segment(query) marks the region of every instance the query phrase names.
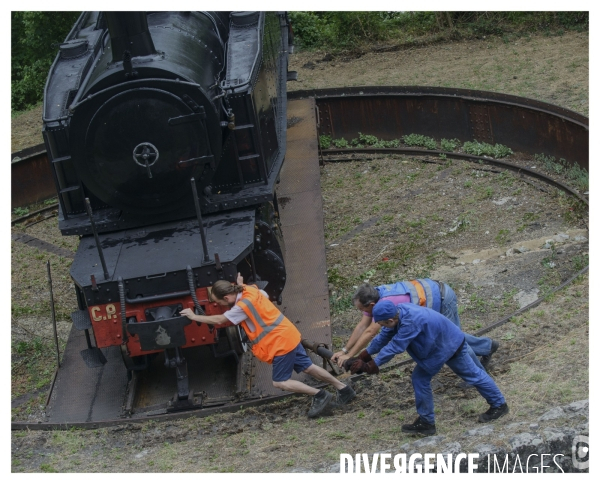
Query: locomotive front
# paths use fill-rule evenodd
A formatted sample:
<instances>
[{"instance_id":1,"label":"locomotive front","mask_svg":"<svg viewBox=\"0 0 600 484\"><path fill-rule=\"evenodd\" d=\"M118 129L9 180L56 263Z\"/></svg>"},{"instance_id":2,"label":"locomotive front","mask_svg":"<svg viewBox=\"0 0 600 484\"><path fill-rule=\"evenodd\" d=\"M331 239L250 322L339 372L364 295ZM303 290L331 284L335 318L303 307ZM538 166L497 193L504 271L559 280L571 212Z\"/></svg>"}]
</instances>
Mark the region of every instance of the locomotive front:
<instances>
[{"instance_id":1,"label":"locomotive front","mask_svg":"<svg viewBox=\"0 0 600 484\"><path fill-rule=\"evenodd\" d=\"M59 227L64 235L80 235L81 241L70 272L76 286L79 308L73 315L74 327L85 332L89 346L81 353L89 367L106 363L103 348L119 346L128 371L147 369L152 355L164 353L166 366L177 369L178 395L175 407L190 405L186 363L181 349L209 345L215 357L234 355L237 361L246 348L241 332L235 327L214 330L177 315L184 306L205 314L221 314L222 309L209 301L208 290L217 279L235 280L238 271L250 282L263 286L272 299L280 302L285 280L282 233L279 227L275 186L284 159L288 34L289 27L285 13L243 12L85 12L62 45L48 77L44 105L44 137L59 197Z\"/></svg>"}]
</instances>

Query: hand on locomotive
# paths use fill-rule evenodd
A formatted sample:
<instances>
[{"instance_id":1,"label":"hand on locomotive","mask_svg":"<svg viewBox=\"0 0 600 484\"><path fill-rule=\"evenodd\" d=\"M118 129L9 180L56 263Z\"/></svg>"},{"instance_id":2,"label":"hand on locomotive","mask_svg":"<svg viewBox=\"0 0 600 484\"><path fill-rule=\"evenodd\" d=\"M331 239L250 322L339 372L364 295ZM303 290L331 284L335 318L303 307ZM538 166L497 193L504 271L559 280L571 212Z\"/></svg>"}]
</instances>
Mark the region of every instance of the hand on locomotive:
<instances>
[{"instance_id":1,"label":"hand on locomotive","mask_svg":"<svg viewBox=\"0 0 600 484\"><path fill-rule=\"evenodd\" d=\"M436 433L430 381L445 363L470 386L474 386L490 405L489 410L479 416L479 422L487 422L508 414L508 407L503 395L477 358L477 354L489 359L499 344L488 338L478 338L461 333L455 294L447 284L427 279L416 281L405 281L375 288L364 283L354 295L353 302L364 316L349 340L350 351L345 348L332 358L353 374L378 374L380 365L406 350L417 363L412 375L412 379L418 416L414 423L402 425L402 432L431 435ZM336 387L338 403L347 403L355 398L355 391L311 362L300 343L301 336L293 324L269 301L266 293L254 286L244 285L242 276L238 273L236 284L221 280L216 282L212 289L211 300L230 309L221 315L211 316L196 315L191 309L182 309L181 314L195 321L215 325L227 323L241 324L251 340L253 352L258 359L273 364L273 385L283 390L314 395L309 417L321 415L333 402L333 395L325 390L317 390L301 382L290 379L293 371L304 372ZM382 325L385 329L356 357L347 357L362 347L362 343L371 339ZM378 327L375 332L371 331L371 325ZM479 349L476 353L469 345ZM374 360L371 354L378 354Z\"/></svg>"},{"instance_id":2,"label":"hand on locomotive","mask_svg":"<svg viewBox=\"0 0 600 484\"><path fill-rule=\"evenodd\" d=\"M180 314L200 323L219 325L229 322L235 325L241 324L249 339L253 354L260 360L273 365L272 376L273 385L281 390L312 395L313 401L307 416L313 418L319 416L331 408L334 403L334 395L323 389L319 390L299 381L292 379L292 372L305 373L316 379L332 385L337 391L337 403L346 404L356 397L353 389L340 381L325 370L312 363L301 343L301 335L294 325L272 304L265 292L252 285L244 285L242 276L238 273L236 284L223 280L217 281L212 287L211 300L230 309L221 315L204 316L195 314L190 308L183 309Z\"/></svg>"}]
</instances>

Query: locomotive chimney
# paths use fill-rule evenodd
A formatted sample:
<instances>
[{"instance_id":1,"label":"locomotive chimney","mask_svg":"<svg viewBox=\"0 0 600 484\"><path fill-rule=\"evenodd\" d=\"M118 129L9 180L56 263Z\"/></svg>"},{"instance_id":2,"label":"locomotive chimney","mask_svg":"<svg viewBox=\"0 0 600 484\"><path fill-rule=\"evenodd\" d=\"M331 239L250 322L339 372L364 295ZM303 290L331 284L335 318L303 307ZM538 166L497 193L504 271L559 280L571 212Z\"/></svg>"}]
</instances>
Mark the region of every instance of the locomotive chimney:
<instances>
[{"instance_id":1,"label":"locomotive chimney","mask_svg":"<svg viewBox=\"0 0 600 484\"><path fill-rule=\"evenodd\" d=\"M151 55L157 53L148 28L147 17L145 12L105 12L104 15L106 19L108 28L110 34L113 62L118 62L122 60L125 52L129 51L131 57Z\"/></svg>"}]
</instances>

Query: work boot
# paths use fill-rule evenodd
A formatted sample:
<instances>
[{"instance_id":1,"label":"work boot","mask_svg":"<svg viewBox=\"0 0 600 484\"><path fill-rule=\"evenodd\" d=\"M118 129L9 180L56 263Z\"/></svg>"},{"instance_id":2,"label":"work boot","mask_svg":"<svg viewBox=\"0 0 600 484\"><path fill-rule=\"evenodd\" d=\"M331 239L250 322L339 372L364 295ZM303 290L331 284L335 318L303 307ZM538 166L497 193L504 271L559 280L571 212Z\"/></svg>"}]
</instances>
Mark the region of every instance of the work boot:
<instances>
[{"instance_id":1,"label":"work boot","mask_svg":"<svg viewBox=\"0 0 600 484\"><path fill-rule=\"evenodd\" d=\"M497 350L499 346L499 342L492 340L491 349L489 354L481 357L481 363L483 367L487 370L487 368L491 360L492 356Z\"/></svg>"},{"instance_id":2,"label":"work boot","mask_svg":"<svg viewBox=\"0 0 600 484\"><path fill-rule=\"evenodd\" d=\"M500 417L509 413L508 405L505 403L498 407L491 407L484 413L480 415L478 421L483 423L500 418Z\"/></svg>"},{"instance_id":3,"label":"work boot","mask_svg":"<svg viewBox=\"0 0 600 484\"><path fill-rule=\"evenodd\" d=\"M413 434L434 435L436 432L436 428L435 424L429 424L419 416L412 424L408 424L402 425L401 430L403 432Z\"/></svg>"},{"instance_id":4,"label":"work boot","mask_svg":"<svg viewBox=\"0 0 600 484\"><path fill-rule=\"evenodd\" d=\"M337 390L337 403L340 404L347 404L351 402L356 396L356 394L352 387L349 386L351 385L347 385L347 386L340 390Z\"/></svg>"},{"instance_id":5,"label":"work boot","mask_svg":"<svg viewBox=\"0 0 600 484\"><path fill-rule=\"evenodd\" d=\"M320 415L329 405L333 399L333 395L322 388L313 398L312 405L307 414L309 418L314 418Z\"/></svg>"}]
</instances>

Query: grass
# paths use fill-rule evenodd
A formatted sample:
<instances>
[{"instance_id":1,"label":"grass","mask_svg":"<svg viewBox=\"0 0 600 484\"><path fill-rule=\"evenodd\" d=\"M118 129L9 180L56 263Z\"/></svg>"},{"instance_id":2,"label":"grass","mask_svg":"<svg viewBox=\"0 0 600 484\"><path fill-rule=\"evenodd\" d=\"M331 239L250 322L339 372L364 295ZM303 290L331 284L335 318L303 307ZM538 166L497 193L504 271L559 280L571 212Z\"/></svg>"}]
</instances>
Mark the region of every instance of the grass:
<instances>
[{"instance_id":1,"label":"grass","mask_svg":"<svg viewBox=\"0 0 600 484\"><path fill-rule=\"evenodd\" d=\"M506 146L499 144L492 145L484 142L473 141L471 142L468 141L463 144L462 149L465 153L474 155L479 156L487 156L495 158L501 158L506 157L513 154L512 150Z\"/></svg>"},{"instance_id":2,"label":"grass","mask_svg":"<svg viewBox=\"0 0 600 484\"><path fill-rule=\"evenodd\" d=\"M458 232L468 230L472 226L473 222L473 212L469 211L459 215L456 220L456 225L454 230L449 230L452 232L456 231Z\"/></svg>"},{"instance_id":3,"label":"grass","mask_svg":"<svg viewBox=\"0 0 600 484\"><path fill-rule=\"evenodd\" d=\"M29 341L23 341L13 342L11 346L11 371L13 376L12 385L12 398L16 397L34 390L39 390L45 388L50 384L56 368L56 350L53 340L36 337Z\"/></svg>"},{"instance_id":4,"label":"grass","mask_svg":"<svg viewBox=\"0 0 600 484\"><path fill-rule=\"evenodd\" d=\"M509 239L508 237L510 233L511 232L507 229L500 229L498 233L498 235L496 235L495 239L498 244L502 246L506 244Z\"/></svg>"},{"instance_id":5,"label":"grass","mask_svg":"<svg viewBox=\"0 0 600 484\"><path fill-rule=\"evenodd\" d=\"M490 186L486 186L488 187L481 187L476 191L478 191L478 195L480 200L488 200L493 198L494 194L494 189Z\"/></svg>"},{"instance_id":6,"label":"grass","mask_svg":"<svg viewBox=\"0 0 600 484\"><path fill-rule=\"evenodd\" d=\"M560 158L557 162L555 157L540 153L533 156L540 163L541 163L546 172L552 175L561 175L568 179L574 187L583 192L589 190L589 174L587 170L580 167L576 164L572 164L563 158Z\"/></svg>"},{"instance_id":7,"label":"grass","mask_svg":"<svg viewBox=\"0 0 600 484\"><path fill-rule=\"evenodd\" d=\"M51 465L46 463L42 463L41 465L40 463L40 471L46 473L55 473L60 472Z\"/></svg>"},{"instance_id":8,"label":"grass","mask_svg":"<svg viewBox=\"0 0 600 484\"><path fill-rule=\"evenodd\" d=\"M344 291L339 295L334 295L330 296L329 301L330 309L332 316L343 313L354 307L352 301L353 291Z\"/></svg>"},{"instance_id":9,"label":"grass","mask_svg":"<svg viewBox=\"0 0 600 484\"><path fill-rule=\"evenodd\" d=\"M589 256L588 254L585 254L581 255L577 255L572 258L573 270L577 272L581 270L585 267L589 265Z\"/></svg>"},{"instance_id":10,"label":"grass","mask_svg":"<svg viewBox=\"0 0 600 484\"><path fill-rule=\"evenodd\" d=\"M84 447L86 440L85 435L74 429L66 431L53 431L51 434L52 445L63 450L65 452L69 454L76 454Z\"/></svg>"},{"instance_id":11,"label":"grass","mask_svg":"<svg viewBox=\"0 0 600 484\"><path fill-rule=\"evenodd\" d=\"M468 309L473 309L480 312L485 312L490 304L483 298L476 293L470 293L469 300Z\"/></svg>"}]
</instances>

